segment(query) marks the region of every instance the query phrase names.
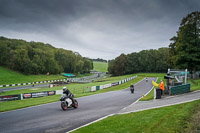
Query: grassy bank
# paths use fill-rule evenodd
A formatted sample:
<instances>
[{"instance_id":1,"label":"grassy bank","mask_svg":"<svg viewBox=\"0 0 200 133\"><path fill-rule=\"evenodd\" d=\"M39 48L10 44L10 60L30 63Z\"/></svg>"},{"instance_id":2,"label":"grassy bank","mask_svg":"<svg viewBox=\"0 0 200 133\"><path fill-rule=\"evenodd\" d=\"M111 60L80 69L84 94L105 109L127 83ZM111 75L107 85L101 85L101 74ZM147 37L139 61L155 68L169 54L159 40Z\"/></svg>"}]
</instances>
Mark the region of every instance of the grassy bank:
<instances>
[{"instance_id":1,"label":"grassy bank","mask_svg":"<svg viewBox=\"0 0 200 133\"><path fill-rule=\"evenodd\" d=\"M40 81L54 80L59 79L63 79L67 78L59 74L55 75L51 74L47 76L48 75L43 74L42 76L42 74L38 75L25 75L21 73L5 68L0 66L0 85L12 84L23 83L30 83ZM84 74L79 74L75 76L78 77L90 76L94 74L86 73Z\"/></svg>"},{"instance_id":2,"label":"grassy bank","mask_svg":"<svg viewBox=\"0 0 200 133\"><path fill-rule=\"evenodd\" d=\"M74 131L74 133L94 133L92 132L99 133L105 132L108 133L141 133L143 132L148 133L157 132L161 133L182 132L194 132L198 133L198 130L200 130L200 117L197 117L200 112L199 110L200 108L200 100L196 101L193 101L193 102L176 105L161 108L148 110L144 111L126 114L122 115L118 115L112 116L98 122L94 123L90 125L77 130L78 131Z\"/></svg>"},{"instance_id":3,"label":"grassy bank","mask_svg":"<svg viewBox=\"0 0 200 133\"><path fill-rule=\"evenodd\" d=\"M92 69L95 70L99 72L107 72L108 70L107 71L108 67L108 63L104 62L95 62L94 60L93 65L94 68Z\"/></svg>"},{"instance_id":4,"label":"grassy bank","mask_svg":"<svg viewBox=\"0 0 200 133\"><path fill-rule=\"evenodd\" d=\"M13 71L9 69L2 67L0 67L0 85L10 84L21 83L26 83L40 81L50 80L57 79L64 79L64 77L60 75L52 75L50 74L49 76L45 75L25 75L21 73Z\"/></svg>"}]
</instances>

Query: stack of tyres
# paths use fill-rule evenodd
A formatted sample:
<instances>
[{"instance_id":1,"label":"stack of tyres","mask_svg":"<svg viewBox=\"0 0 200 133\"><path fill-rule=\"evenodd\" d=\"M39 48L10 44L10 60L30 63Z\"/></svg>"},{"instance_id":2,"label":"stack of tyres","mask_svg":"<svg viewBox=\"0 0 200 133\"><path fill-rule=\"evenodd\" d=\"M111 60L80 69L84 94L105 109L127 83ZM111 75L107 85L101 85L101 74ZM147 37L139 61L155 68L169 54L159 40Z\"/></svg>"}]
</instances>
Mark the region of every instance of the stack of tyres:
<instances>
[{"instance_id":1,"label":"stack of tyres","mask_svg":"<svg viewBox=\"0 0 200 133\"><path fill-rule=\"evenodd\" d=\"M157 88L156 91L156 99L161 99L161 95L162 91L160 88Z\"/></svg>"}]
</instances>

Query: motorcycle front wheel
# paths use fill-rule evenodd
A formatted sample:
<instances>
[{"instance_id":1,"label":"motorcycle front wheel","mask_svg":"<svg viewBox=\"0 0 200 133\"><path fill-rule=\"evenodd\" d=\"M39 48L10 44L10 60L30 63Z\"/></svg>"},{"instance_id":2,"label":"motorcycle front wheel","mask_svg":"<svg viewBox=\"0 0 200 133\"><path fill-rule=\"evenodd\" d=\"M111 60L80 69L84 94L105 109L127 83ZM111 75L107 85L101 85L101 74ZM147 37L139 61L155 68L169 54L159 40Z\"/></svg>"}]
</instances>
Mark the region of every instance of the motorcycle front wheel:
<instances>
[{"instance_id":1,"label":"motorcycle front wheel","mask_svg":"<svg viewBox=\"0 0 200 133\"><path fill-rule=\"evenodd\" d=\"M66 104L63 102L61 102L61 107L64 111L68 109L68 106L66 102Z\"/></svg>"}]
</instances>

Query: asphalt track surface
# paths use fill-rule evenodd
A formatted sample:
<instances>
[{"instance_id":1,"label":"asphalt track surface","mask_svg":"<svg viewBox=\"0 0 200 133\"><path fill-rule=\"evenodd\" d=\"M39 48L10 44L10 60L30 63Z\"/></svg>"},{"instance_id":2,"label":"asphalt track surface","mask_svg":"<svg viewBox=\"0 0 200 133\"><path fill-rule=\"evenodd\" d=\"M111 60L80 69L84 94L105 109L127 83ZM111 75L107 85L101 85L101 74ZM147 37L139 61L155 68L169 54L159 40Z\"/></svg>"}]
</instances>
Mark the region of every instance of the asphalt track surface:
<instances>
[{"instance_id":1,"label":"asphalt track surface","mask_svg":"<svg viewBox=\"0 0 200 133\"><path fill-rule=\"evenodd\" d=\"M144 79L135 85L135 93L131 94L129 89L126 89L118 91L114 91L82 97L77 99L79 103L79 107L76 109L72 108L66 111L63 111L60 106L60 102L58 102L31 107L12 111L0 113L0 132L5 133L42 133L46 132L55 133L61 133L66 132L86 124L93 121L110 114L117 113L122 109L126 107L136 101L144 94L150 91L151 88L153 87L151 81L157 78L149 78L147 83Z\"/></svg>"},{"instance_id":2,"label":"asphalt track surface","mask_svg":"<svg viewBox=\"0 0 200 133\"><path fill-rule=\"evenodd\" d=\"M35 84L34 87L31 85L24 86L10 87L4 88L0 88L0 91L10 91L14 90L27 89L41 87L48 87L49 85L49 83L45 84Z\"/></svg>"}]
</instances>

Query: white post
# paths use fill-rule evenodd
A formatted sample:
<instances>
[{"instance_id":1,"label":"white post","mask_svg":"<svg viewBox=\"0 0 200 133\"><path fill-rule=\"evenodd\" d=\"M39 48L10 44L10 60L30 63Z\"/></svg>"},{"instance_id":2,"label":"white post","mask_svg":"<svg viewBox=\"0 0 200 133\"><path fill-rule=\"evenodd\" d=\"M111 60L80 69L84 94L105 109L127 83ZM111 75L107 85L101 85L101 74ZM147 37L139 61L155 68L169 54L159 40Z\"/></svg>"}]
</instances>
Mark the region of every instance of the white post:
<instances>
[{"instance_id":1,"label":"white post","mask_svg":"<svg viewBox=\"0 0 200 133\"><path fill-rule=\"evenodd\" d=\"M21 100L23 100L23 94L21 94Z\"/></svg>"},{"instance_id":2,"label":"white post","mask_svg":"<svg viewBox=\"0 0 200 133\"><path fill-rule=\"evenodd\" d=\"M168 73L170 73L170 68L168 68Z\"/></svg>"},{"instance_id":3,"label":"white post","mask_svg":"<svg viewBox=\"0 0 200 133\"><path fill-rule=\"evenodd\" d=\"M187 69L185 69L185 84L187 84Z\"/></svg>"}]
</instances>

